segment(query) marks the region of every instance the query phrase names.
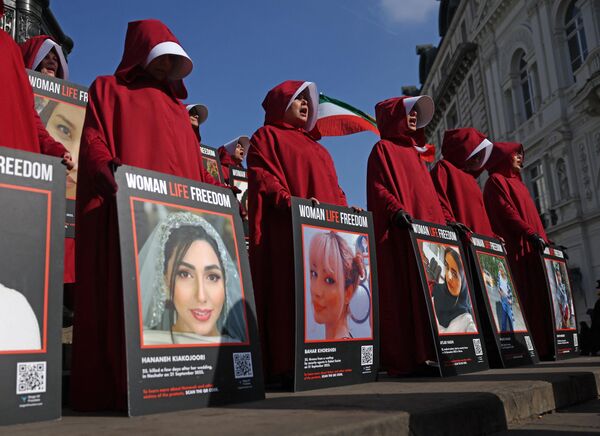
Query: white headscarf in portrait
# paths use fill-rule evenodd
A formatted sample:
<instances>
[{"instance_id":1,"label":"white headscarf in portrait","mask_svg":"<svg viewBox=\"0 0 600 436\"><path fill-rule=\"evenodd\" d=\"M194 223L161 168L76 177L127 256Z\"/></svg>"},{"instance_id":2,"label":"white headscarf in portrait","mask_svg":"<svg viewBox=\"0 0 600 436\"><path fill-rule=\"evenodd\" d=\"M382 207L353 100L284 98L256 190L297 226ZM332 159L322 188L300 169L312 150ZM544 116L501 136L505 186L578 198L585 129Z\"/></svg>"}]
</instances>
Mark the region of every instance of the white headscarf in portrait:
<instances>
[{"instance_id":1,"label":"white headscarf in portrait","mask_svg":"<svg viewBox=\"0 0 600 436\"><path fill-rule=\"evenodd\" d=\"M142 312L144 329L164 330L169 331L172 327L168 311L176 309L167 308L166 302L170 299L170 292L169 285L165 280L165 266L168 261L165 257L165 247L174 230L187 226L202 228L210 238L214 240L218 248L218 256L222 263L225 275L225 303L216 326L223 335L227 335L240 341L245 341L246 333L239 273L221 237L210 223L203 218L190 212L176 212L170 214L157 225L144 244L139 255L140 277L140 284L142 303Z\"/></svg>"}]
</instances>

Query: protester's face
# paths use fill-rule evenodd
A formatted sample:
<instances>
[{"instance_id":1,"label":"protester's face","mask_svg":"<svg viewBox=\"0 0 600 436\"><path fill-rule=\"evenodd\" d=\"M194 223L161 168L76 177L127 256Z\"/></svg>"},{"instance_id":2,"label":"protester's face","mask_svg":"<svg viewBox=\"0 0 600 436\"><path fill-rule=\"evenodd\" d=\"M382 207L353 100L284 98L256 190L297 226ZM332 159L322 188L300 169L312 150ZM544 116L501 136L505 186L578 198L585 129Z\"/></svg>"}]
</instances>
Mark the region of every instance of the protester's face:
<instances>
[{"instance_id":1,"label":"protester's face","mask_svg":"<svg viewBox=\"0 0 600 436\"><path fill-rule=\"evenodd\" d=\"M466 170L476 170L480 169L485 155L485 149L484 149L482 150L481 150L476 154L465 162L465 166L464 166Z\"/></svg>"},{"instance_id":2,"label":"protester's face","mask_svg":"<svg viewBox=\"0 0 600 436\"><path fill-rule=\"evenodd\" d=\"M191 124L193 128L198 129L199 127L199 115L195 114L190 114L189 116Z\"/></svg>"},{"instance_id":3,"label":"protester's face","mask_svg":"<svg viewBox=\"0 0 600 436\"><path fill-rule=\"evenodd\" d=\"M85 116L85 109L68 104L58 103L48 120L46 128L49 134L56 140L62 143L71 154L75 167L67 174L67 198L75 198L78 169L78 157L83 124Z\"/></svg>"},{"instance_id":4,"label":"protester's face","mask_svg":"<svg viewBox=\"0 0 600 436\"><path fill-rule=\"evenodd\" d=\"M174 55L167 54L159 56L154 59L146 66L146 70L152 77L158 81L163 81L167 79L171 73L175 64L176 60Z\"/></svg>"},{"instance_id":5,"label":"protester's face","mask_svg":"<svg viewBox=\"0 0 600 436\"><path fill-rule=\"evenodd\" d=\"M416 110L412 109L407 116L407 123L409 130L414 131L418 130L417 129L418 114Z\"/></svg>"},{"instance_id":6,"label":"protester's face","mask_svg":"<svg viewBox=\"0 0 600 436\"><path fill-rule=\"evenodd\" d=\"M460 293L462 282L459 267L454 258L451 254L446 254L445 259L445 278L448 290L451 295L457 297Z\"/></svg>"},{"instance_id":7,"label":"protester's face","mask_svg":"<svg viewBox=\"0 0 600 436\"><path fill-rule=\"evenodd\" d=\"M215 336L219 335L217 323L222 311L225 299L225 285L224 274L220 265L219 259L215 251L209 243L203 240L196 240L190 246L179 265L173 270L173 258L169 259L168 271L176 275L173 300L177 314L177 319L173 327L173 331L193 333L205 336ZM170 283L170 277L166 277L167 283Z\"/></svg>"},{"instance_id":8,"label":"protester's face","mask_svg":"<svg viewBox=\"0 0 600 436\"><path fill-rule=\"evenodd\" d=\"M240 164L243 160L245 155L244 146L239 142L238 142L234 151L234 159Z\"/></svg>"},{"instance_id":9,"label":"protester's face","mask_svg":"<svg viewBox=\"0 0 600 436\"><path fill-rule=\"evenodd\" d=\"M308 120L309 114L309 104L308 89L306 89L301 93L299 94L286 111L284 115L284 121L289 124L295 127L301 128L305 127Z\"/></svg>"},{"instance_id":10,"label":"protester's face","mask_svg":"<svg viewBox=\"0 0 600 436\"><path fill-rule=\"evenodd\" d=\"M347 302L345 296L343 270L341 259L336 255L333 249L326 255L323 249L312 244L309 255L310 275L310 286L311 300L313 305L315 321L320 324L333 325L345 315L345 309Z\"/></svg>"},{"instance_id":11,"label":"protester's face","mask_svg":"<svg viewBox=\"0 0 600 436\"><path fill-rule=\"evenodd\" d=\"M520 173L522 169L523 165L523 154L520 152L518 152L512 155L512 167L515 172Z\"/></svg>"},{"instance_id":12,"label":"protester's face","mask_svg":"<svg viewBox=\"0 0 600 436\"><path fill-rule=\"evenodd\" d=\"M57 54L54 48L52 48L40 63L38 67L38 71L39 71L43 74L55 77L58 71L59 63L59 59Z\"/></svg>"}]
</instances>

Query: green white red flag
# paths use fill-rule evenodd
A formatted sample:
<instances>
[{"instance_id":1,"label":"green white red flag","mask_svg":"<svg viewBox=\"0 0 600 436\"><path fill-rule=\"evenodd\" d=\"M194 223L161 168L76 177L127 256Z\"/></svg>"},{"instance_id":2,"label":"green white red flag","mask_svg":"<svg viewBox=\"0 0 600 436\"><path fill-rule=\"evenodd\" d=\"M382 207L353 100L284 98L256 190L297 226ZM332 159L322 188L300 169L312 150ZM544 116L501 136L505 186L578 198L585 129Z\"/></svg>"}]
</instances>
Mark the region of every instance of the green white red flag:
<instances>
[{"instance_id":1,"label":"green white red flag","mask_svg":"<svg viewBox=\"0 0 600 436\"><path fill-rule=\"evenodd\" d=\"M339 100L320 94L319 99L317 126L319 133L323 136L343 136L365 131L371 131L379 136L379 132L377 128L375 119L371 116L352 106Z\"/></svg>"}]
</instances>

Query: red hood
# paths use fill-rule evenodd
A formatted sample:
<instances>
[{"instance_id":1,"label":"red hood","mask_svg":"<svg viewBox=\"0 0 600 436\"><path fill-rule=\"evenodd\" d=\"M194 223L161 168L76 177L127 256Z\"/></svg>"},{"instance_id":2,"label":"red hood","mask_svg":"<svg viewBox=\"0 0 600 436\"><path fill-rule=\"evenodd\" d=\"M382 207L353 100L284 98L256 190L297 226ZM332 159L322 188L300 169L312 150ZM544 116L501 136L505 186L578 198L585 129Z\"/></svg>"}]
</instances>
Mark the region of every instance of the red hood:
<instances>
[{"instance_id":1,"label":"red hood","mask_svg":"<svg viewBox=\"0 0 600 436\"><path fill-rule=\"evenodd\" d=\"M68 80L68 67L60 46L53 38L47 35L38 35L30 38L26 41L20 44L20 46L24 62L26 68L33 70L35 70L49 51L54 48L59 58L58 66L58 70L56 74L57 78ZM51 45L44 44L47 40L51 40ZM43 52L39 57L38 54L43 48Z\"/></svg>"},{"instance_id":2,"label":"red hood","mask_svg":"<svg viewBox=\"0 0 600 436\"><path fill-rule=\"evenodd\" d=\"M465 163L480 146L483 148L487 143L490 148L492 145L483 133L474 128L459 128L455 129L447 130L444 135L442 147L443 158L459 169L464 169ZM484 166L490 156L488 153L488 158L483 162Z\"/></svg>"},{"instance_id":3,"label":"red hood","mask_svg":"<svg viewBox=\"0 0 600 436\"><path fill-rule=\"evenodd\" d=\"M425 137L423 129L419 129L412 131L408 128L405 107L402 101L409 97L395 97L377 103L375 107L376 121L382 139L401 139L402 145L415 145L421 147L425 146Z\"/></svg>"},{"instance_id":4,"label":"red hood","mask_svg":"<svg viewBox=\"0 0 600 436\"><path fill-rule=\"evenodd\" d=\"M512 156L519 151L524 154L523 146L519 143L505 142L496 142L490 158L485 166L489 174L498 173L506 177L520 177L520 175L512 170Z\"/></svg>"},{"instance_id":5,"label":"red hood","mask_svg":"<svg viewBox=\"0 0 600 436\"><path fill-rule=\"evenodd\" d=\"M262 106L265 111L265 125L277 125L291 127L284 122L284 116L289 104L301 88L309 87L310 100L309 103L309 119L307 123L307 130L315 129L316 122L318 111L318 95L315 84L309 82L288 80L281 83L270 90L263 101Z\"/></svg>"},{"instance_id":6,"label":"red hood","mask_svg":"<svg viewBox=\"0 0 600 436\"><path fill-rule=\"evenodd\" d=\"M130 83L141 77L148 77L144 70L146 61L152 49L161 43L168 42L172 42L180 46L180 43L167 26L159 20L151 19L129 22L122 59L114 74L118 78L126 83ZM182 79L169 81L171 89L176 97L182 99L187 98L187 91Z\"/></svg>"}]
</instances>

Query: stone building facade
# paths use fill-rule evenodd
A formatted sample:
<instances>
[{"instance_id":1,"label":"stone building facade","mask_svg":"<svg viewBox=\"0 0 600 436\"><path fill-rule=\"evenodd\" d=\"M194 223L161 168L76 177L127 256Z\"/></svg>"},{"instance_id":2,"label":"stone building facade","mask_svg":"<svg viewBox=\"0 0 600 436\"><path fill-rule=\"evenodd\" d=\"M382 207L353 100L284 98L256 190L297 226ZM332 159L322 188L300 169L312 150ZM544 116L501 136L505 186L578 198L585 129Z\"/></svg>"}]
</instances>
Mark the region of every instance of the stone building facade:
<instances>
[{"instance_id":1,"label":"stone building facade","mask_svg":"<svg viewBox=\"0 0 600 436\"><path fill-rule=\"evenodd\" d=\"M436 104L436 114L426 131L429 141L441 146L444 130L457 127L472 126L487 134L494 141L510 141L523 143L525 150L524 179L534 199L551 240L567 247L577 312L580 320L589 320L585 311L596 302L595 280L600 279L600 0L441 0L439 23L441 40L438 47L419 45L421 93L433 96Z\"/></svg>"}]
</instances>

